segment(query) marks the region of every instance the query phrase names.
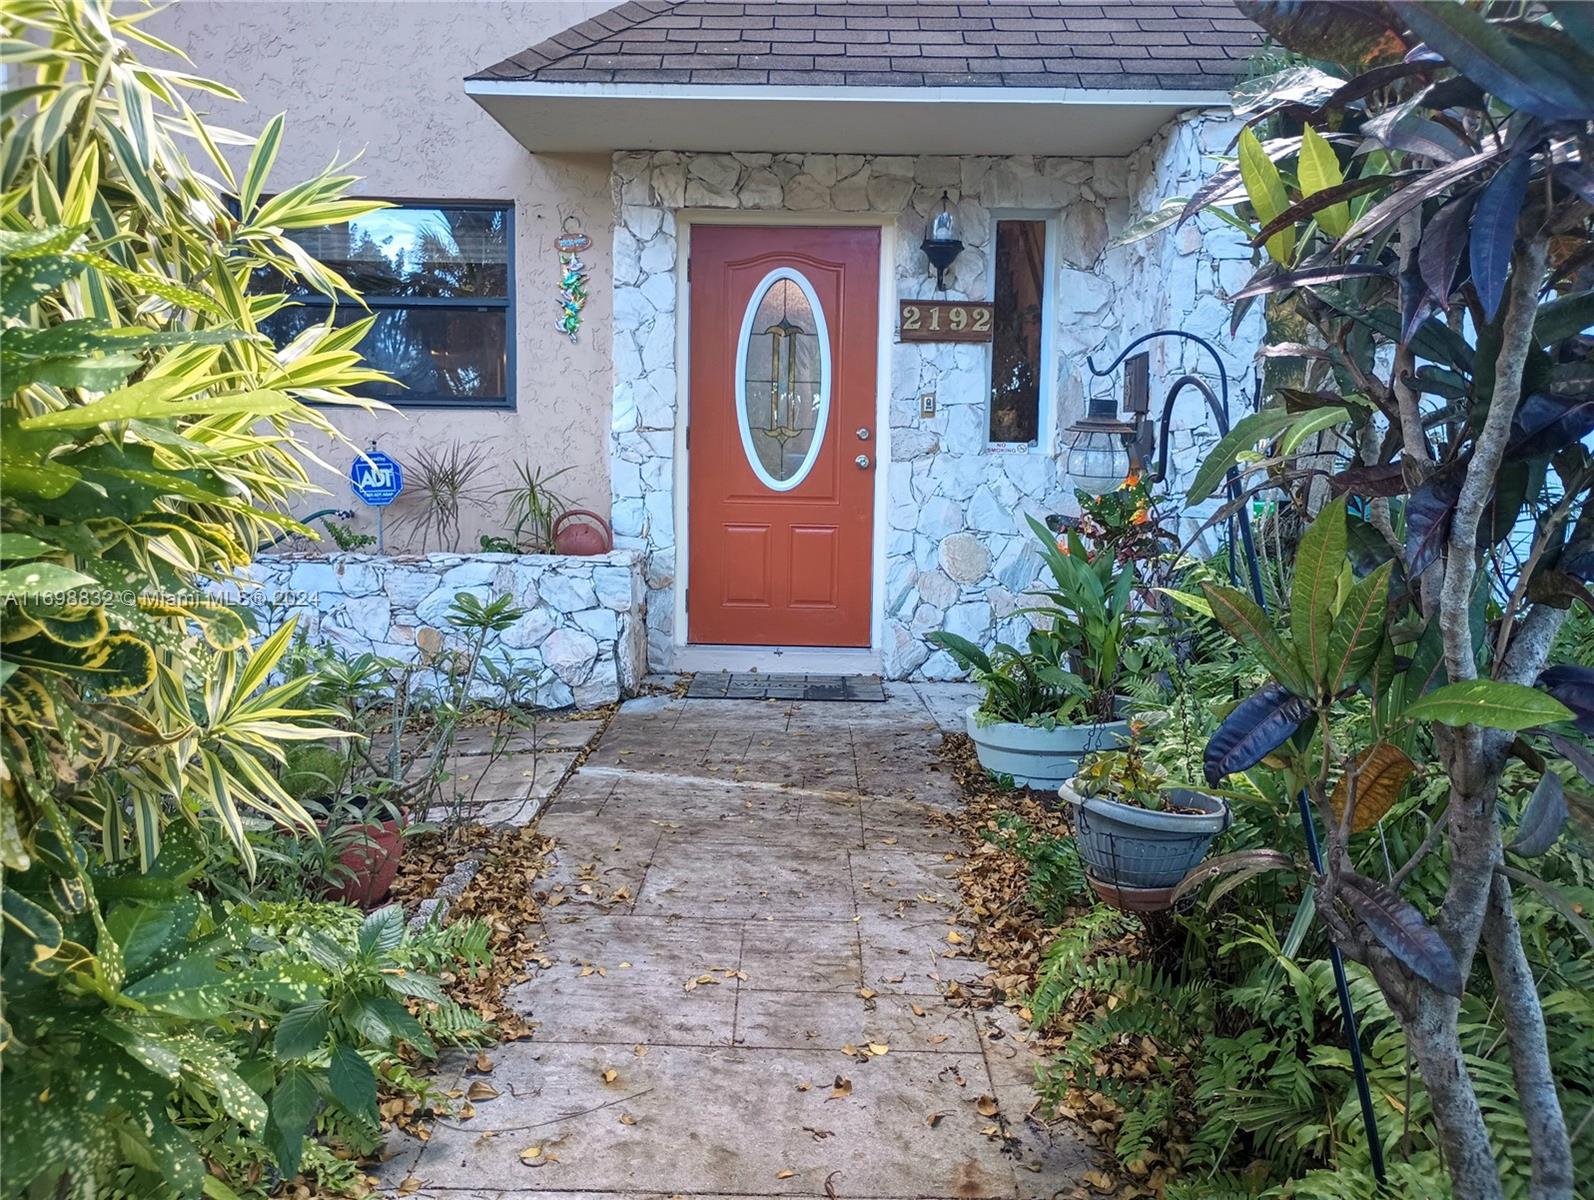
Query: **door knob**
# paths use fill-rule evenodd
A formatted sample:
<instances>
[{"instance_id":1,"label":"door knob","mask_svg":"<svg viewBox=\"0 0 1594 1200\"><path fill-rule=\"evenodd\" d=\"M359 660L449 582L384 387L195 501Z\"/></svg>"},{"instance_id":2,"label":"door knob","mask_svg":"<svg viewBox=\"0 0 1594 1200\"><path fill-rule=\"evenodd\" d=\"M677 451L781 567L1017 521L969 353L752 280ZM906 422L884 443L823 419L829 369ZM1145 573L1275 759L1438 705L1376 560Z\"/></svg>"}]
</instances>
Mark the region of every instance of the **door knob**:
<instances>
[{"instance_id":1,"label":"door knob","mask_svg":"<svg viewBox=\"0 0 1594 1200\"><path fill-rule=\"evenodd\" d=\"M859 427L856 431L856 437L862 441L867 441L870 437L870 430L866 427Z\"/></svg>"},{"instance_id":2,"label":"door knob","mask_svg":"<svg viewBox=\"0 0 1594 1200\"><path fill-rule=\"evenodd\" d=\"M870 465L870 459L868 455L864 454L860 454L855 457L854 461L858 468L863 469L867 469Z\"/></svg>"}]
</instances>

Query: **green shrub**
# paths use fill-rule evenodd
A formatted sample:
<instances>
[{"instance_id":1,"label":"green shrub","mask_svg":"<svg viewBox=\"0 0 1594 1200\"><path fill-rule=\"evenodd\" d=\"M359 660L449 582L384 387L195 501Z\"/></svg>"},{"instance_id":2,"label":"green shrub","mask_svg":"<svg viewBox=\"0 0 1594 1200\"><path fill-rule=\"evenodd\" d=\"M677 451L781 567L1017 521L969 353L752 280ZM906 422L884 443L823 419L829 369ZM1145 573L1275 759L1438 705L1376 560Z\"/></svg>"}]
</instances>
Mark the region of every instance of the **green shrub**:
<instances>
[{"instance_id":1,"label":"green shrub","mask_svg":"<svg viewBox=\"0 0 1594 1200\"><path fill-rule=\"evenodd\" d=\"M0 1129L4 1196L220 1195L246 1188L259 1194L303 1161L304 1135L315 1127L373 1133L378 1080L411 1093L421 1086L397 1052L480 1038L482 1030L412 966L418 953L392 909L362 920L337 906L301 904L273 911L224 890L229 860L254 873L253 822L316 834L309 813L277 779L288 746L345 738L343 696L308 670L283 670L294 637L291 623L252 649L246 612L222 600L261 541L299 527L286 505L309 489L295 434L332 427L307 403L356 403L350 389L377 378L353 350L371 321L311 326L280 354L258 330L289 298L252 289L264 277L354 300L348 285L289 241L288 231L343 222L381 205L343 195L352 177L332 171L263 195L284 128L277 117L237 173L186 97L233 97L225 86L136 61L137 46L167 47L141 31L148 8L16 0L1 15L10 88L1 123L0 232L3 395L0 399L0 601L6 635L0 647L0 863L4 866Z\"/></svg>"}]
</instances>

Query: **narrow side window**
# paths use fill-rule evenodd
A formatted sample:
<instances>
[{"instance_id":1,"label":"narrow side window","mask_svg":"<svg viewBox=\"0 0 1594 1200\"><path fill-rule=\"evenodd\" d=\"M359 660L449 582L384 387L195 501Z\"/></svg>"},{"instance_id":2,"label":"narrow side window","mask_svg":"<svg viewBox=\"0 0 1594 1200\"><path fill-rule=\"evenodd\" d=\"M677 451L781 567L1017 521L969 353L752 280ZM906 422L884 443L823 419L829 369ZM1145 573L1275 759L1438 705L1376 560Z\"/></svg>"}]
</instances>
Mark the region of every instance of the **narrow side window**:
<instances>
[{"instance_id":1,"label":"narrow side window","mask_svg":"<svg viewBox=\"0 0 1594 1200\"><path fill-rule=\"evenodd\" d=\"M1043 332L1042 316L1045 297L1046 221L1038 219L1005 219L996 221L993 300L994 318L988 440L994 444L1035 446L1039 440Z\"/></svg>"}]
</instances>

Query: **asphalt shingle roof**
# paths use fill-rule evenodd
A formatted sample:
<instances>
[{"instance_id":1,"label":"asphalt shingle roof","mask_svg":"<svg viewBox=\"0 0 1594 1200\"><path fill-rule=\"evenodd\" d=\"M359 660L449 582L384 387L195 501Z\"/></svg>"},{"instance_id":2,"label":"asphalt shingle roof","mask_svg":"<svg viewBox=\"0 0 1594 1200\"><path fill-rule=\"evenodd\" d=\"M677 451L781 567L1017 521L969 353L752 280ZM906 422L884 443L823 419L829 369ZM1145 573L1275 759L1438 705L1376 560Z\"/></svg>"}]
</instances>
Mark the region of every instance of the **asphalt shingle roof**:
<instances>
[{"instance_id":1,"label":"asphalt shingle roof","mask_svg":"<svg viewBox=\"0 0 1594 1200\"><path fill-rule=\"evenodd\" d=\"M1072 0L960 0L956 2L750 2L746 0L631 0L562 32L471 77L475 79L575 83L843 86L1012 87L1223 90L1234 81L1261 42L1261 31L1226 0L1079 2Z\"/></svg>"}]
</instances>

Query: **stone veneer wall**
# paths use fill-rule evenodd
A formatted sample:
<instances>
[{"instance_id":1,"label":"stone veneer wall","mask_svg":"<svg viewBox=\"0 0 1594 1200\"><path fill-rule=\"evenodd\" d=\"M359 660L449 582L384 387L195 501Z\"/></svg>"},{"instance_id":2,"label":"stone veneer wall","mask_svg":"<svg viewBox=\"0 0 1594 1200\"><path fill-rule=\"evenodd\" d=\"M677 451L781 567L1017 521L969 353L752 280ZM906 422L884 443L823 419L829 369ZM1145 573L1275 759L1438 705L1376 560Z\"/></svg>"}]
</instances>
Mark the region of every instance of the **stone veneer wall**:
<instances>
[{"instance_id":1,"label":"stone veneer wall","mask_svg":"<svg viewBox=\"0 0 1594 1200\"><path fill-rule=\"evenodd\" d=\"M458 644L458 635L448 623L448 611L458 593L467 592L484 601L506 593L526 612L515 624L489 639L487 653L497 662L507 661L541 674L535 701L548 708L597 706L633 692L646 670L643 609L642 554L633 550L588 557L478 553L399 556L341 553L321 558L259 557L248 571L260 590L242 596L258 613L263 633L296 616L306 636L351 654L370 652L410 662L421 654L421 645Z\"/></svg>"},{"instance_id":2,"label":"stone veneer wall","mask_svg":"<svg viewBox=\"0 0 1594 1200\"><path fill-rule=\"evenodd\" d=\"M1260 311L1252 314L1239 339L1228 338L1228 308L1219 289L1234 290L1250 275L1251 251L1228 226L1190 224L1125 248L1109 245L1115 234L1170 195L1186 194L1236 132L1232 120L1208 116L1172 122L1134 154L1123 158L907 157L823 154L628 152L615 156L613 514L617 544L645 552L649 662L662 667L675 640L675 470L678 210L708 208L819 213L888 213L896 216L896 290L901 299L932 296L935 282L918 248L926 215L945 189L957 205L966 248L949 273L949 298L988 299L994 219L1007 211L1059 214L1052 345L1056 374L1048 443L1028 453L988 450L985 435L991 349L985 345L895 344L891 364L885 611L881 666L890 678L950 678L960 674L950 657L927 646L923 635L943 627L979 642L1021 639L1026 627L1020 597L1040 570L1023 515L1078 510L1060 458L1059 433L1082 412L1087 392L1086 355L1103 364L1133 337L1171 325L1207 336L1222 346L1232 380L1244 385L1260 332ZM1187 391L1171 422L1175 489L1217 439L1200 397ZM1211 374L1190 345L1173 345L1152 352L1153 401L1160 411L1159 384L1190 368ZM916 397L928 389L938 394L937 416L921 420Z\"/></svg>"}]
</instances>

